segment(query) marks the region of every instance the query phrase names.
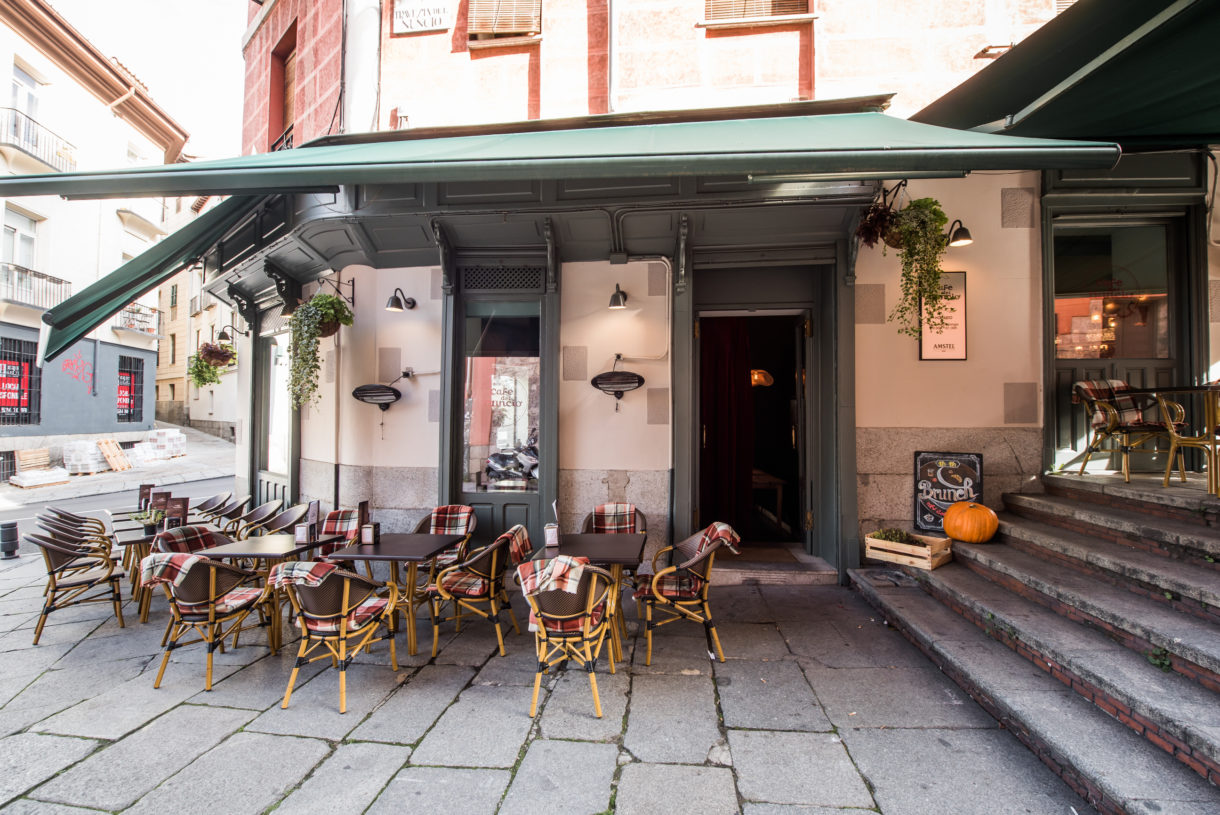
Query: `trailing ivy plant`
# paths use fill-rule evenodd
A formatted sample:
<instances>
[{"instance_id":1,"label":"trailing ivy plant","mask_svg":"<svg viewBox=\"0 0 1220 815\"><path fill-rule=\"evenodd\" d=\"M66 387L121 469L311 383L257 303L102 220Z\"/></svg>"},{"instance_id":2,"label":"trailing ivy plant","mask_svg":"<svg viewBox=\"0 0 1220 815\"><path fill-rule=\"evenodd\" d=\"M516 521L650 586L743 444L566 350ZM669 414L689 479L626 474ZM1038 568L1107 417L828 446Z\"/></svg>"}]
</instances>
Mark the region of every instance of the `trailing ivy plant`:
<instances>
[{"instance_id":1,"label":"trailing ivy plant","mask_svg":"<svg viewBox=\"0 0 1220 815\"><path fill-rule=\"evenodd\" d=\"M217 384L221 381L218 367L208 362L199 354L190 355L188 360L187 371L188 376L196 387L203 387L210 384Z\"/></svg>"},{"instance_id":2,"label":"trailing ivy plant","mask_svg":"<svg viewBox=\"0 0 1220 815\"><path fill-rule=\"evenodd\" d=\"M919 339L922 328L939 334L946 327L948 303L957 296L947 296L941 281L940 259L948 246L944 232L948 219L935 198L920 198L911 201L893 216L891 232L897 244L902 269L900 281L900 297L887 319L899 324L899 332Z\"/></svg>"},{"instance_id":3,"label":"trailing ivy plant","mask_svg":"<svg viewBox=\"0 0 1220 815\"><path fill-rule=\"evenodd\" d=\"M320 366L318 351L320 338L336 331L338 325L353 325L353 316L345 299L331 294L319 293L297 308L290 317L291 340L289 349L290 359L290 371L289 388L294 406L300 408L316 398Z\"/></svg>"}]
</instances>

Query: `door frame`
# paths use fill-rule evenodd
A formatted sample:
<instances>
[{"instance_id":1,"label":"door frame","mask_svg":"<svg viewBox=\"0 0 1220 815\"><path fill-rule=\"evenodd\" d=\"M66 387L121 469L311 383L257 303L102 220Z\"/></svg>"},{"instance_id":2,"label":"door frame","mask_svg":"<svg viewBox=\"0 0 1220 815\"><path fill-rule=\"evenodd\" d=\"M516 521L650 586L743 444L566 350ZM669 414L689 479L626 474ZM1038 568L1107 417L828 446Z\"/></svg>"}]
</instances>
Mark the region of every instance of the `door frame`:
<instances>
[{"instance_id":1,"label":"door frame","mask_svg":"<svg viewBox=\"0 0 1220 815\"><path fill-rule=\"evenodd\" d=\"M291 406L288 460L289 472L285 474L271 472L265 468L265 449L268 438L270 418L270 398L269 389L271 372L270 341L273 336L288 333L286 326L273 324L252 335L255 359L253 369L256 373L252 382L254 426L253 443L251 450L252 474L250 489L254 505L280 497L286 507L297 502L299 495L299 483L301 436L301 410L295 406ZM273 495L275 485L279 487L282 495Z\"/></svg>"},{"instance_id":2,"label":"door frame","mask_svg":"<svg viewBox=\"0 0 1220 815\"><path fill-rule=\"evenodd\" d=\"M807 468L815 513L812 552L838 569L840 584L847 585L847 570L858 567L860 558L856 454L855 393L854 251L845 237L827 246L810 248L802 262L756 263L755 267L774 266L815 267L815 301L801 304L812 312L812 347L806 359L808 398L805 410L815 417L807 426ZM698 411L694 395L695 337L695 291L701 269L730 268L729 262L696 258L684 285L675 286L673 306L671 382L673 386L673 483L670 518L670 540L678 540L696 531L694 515L698 500L695 473L698 462ZM738 308L794 308L798 303L742 303ZM735 261L730 267L748 272L750 267Z\"/></svg>"}]
</instances>

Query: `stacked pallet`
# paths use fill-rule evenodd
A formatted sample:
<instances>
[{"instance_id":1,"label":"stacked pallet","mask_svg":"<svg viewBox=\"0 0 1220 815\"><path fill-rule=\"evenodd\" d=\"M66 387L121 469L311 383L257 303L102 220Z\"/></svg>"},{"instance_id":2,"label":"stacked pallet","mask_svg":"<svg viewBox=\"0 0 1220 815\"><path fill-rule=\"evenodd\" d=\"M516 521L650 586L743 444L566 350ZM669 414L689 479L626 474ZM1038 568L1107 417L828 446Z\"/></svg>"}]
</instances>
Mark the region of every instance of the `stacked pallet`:
<instances>
[{"instance_id":1,"label":"stacked pallet","mask_svg":"<svg viewBox=\"0 0 1220 815\"><path fill-rule=\"evenodd\" d=\"M61 467L51 467L49 450L45 448L15 451L15 462L17 474L9 478L10 483L21 488L29 488L68 483L68 471Z\"/></svg>"},{"instance_id":2,"label":"stacked pallet","mask_svg":"<svg viewBox=\"0 0 1220 815\"><path fill-rule=\"evenodd\" d=\"M74 441L63 443L63 460L65 469L72 475L94 474L100 472L109 470L110 467L95 441Z\"/></svg>"}]
</instances>

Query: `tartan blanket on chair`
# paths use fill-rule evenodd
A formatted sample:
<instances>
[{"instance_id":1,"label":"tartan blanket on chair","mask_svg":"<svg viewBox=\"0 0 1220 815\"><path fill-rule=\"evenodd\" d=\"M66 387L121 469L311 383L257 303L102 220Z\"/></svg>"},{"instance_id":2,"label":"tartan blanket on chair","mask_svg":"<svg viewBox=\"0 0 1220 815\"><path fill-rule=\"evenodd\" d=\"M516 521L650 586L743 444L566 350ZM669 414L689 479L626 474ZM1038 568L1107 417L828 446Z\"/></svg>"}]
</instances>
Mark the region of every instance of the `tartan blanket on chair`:
<instances>
[{"instance_id":1,"label":"tartan blanket on chair","mask_svg":"<svg viewBox=\"0 0 1220 815\"><path fill-rule=\"evenodd\" d=\"M740 543L740 537L728 524L721 522L713 522L704 532L696 548L696 556L702 553L717 540L736 555L740 552L736 545Z\"/></svg>"},{"instance_id":2,"label":"tartan blanket on chair","mask_svg":"<svg viewBox=\"0 0 1220 815\"><path fill-rule=\"evenodd\" d=\"M175 552L155 552L145 557L141 562L141 584L146 587L159 583L170 583L177 586L184 580L189 570L196 563L208 560L201 556L187 553Z\"/></svg>"},{"instance_id":3,"label":"tartan blanket on chair","mask_svg":"<svg viewBox=\"0 0 1220 815\"><path fill-rule=\"evenodd\" d=\"M636 508L631 503L608 503L597 506L593 511L592 527L594 533L613 534L636 534Z\"/></svg>"},{"instance_id":4,"label":"tartan blanket on chair","mask_svg":"<svg viewBox=\"0 0 1220 815\"><path fill-rule=\"evenodd\" d=\"M360 530L358 510L344 509L328 512L323 523L322 536L343 535L344 541L324 545L318 549L318 557L324 557L353 542L359 537Z\"/></svg>"},{"instance_id":5,"label":"tartan blanket on chair","mask_svg":"<svg viewBox=\"0 0 1220 815\"><path fill-rule=\"evenodd\" d=\"M524 595L531 595L546 591L560 590L570 593L576 593L585 567L589 562L587 558L560 555L552 559L532 560L523 563L517 567L518 582Z\"/></svg>"},{"instance_id":6,"label":"tartan blanket on chair","mask_svg":"<svg viewBox=\"0 0 1220 815\"><path fill-rule=\"evenodd\" d=\"M519 524L512 527L501 535L497 540L508 538L509 542L508 548L511 561L514 565L519 565L528 560L532 553L533 549L527 530L524 525Z\"/></svg>"},{"instance_id":7,"label":"tartan blanket on chair","mask_svg":"<svg viewBox=\"0 0 1220 815\"><path fill-rule=\"evenodd\" d=\"M1092 408L1091 425L1095 427L1105 427L1108 423L1107 413L1095 404L1101 401L1112 406L1118 413L1118 426L1140 425L1152 422L1145 418L1143 409L1137 404L1134 397L1121 395L1130 388L1125 380L1087 380L1074 383L1073 392L1073 401L1077 403L1085 400Z\"/></svg>"},{"instance_id":8,"label":"tartan blanket on chair","mask_svg":"<svg viewBox=\"0 0 1220 815\"><path fill-rule=\"evenodd\" d=\"M311 561L291 561L277 564L271 570L268 577L268 584L277 588L283 588L290 584L299 584L314 588L319 585L325 577L338 568L334 563Z\"/></svg>"},{"instance_id":9,"label":"tartan blanket on chair","mask_svg":"<svg viewBox=\"0 0 1220 815\"><path fill-rule=\"evenodd\" d=\"M155 552L170 553L192 553L212 546L214 541L212 530L205 526L199 525L188 525L174 528L158 533L154 539L151 549ZM228 542L225 538L221 540Z\"/></svg>"},{"instance_id":10,"label":"tartan blanket on chair","mask_svg":"<svg viewBox=\"0 0 1220 815\"><path fill-rule=\"evenodd\" d=\"M435 508L431 514L430 533L435 534L450 534L465 535L469 533L471 520L474 512L473 507L462 505L446 505Z\"/></svg>"}]
</instances>

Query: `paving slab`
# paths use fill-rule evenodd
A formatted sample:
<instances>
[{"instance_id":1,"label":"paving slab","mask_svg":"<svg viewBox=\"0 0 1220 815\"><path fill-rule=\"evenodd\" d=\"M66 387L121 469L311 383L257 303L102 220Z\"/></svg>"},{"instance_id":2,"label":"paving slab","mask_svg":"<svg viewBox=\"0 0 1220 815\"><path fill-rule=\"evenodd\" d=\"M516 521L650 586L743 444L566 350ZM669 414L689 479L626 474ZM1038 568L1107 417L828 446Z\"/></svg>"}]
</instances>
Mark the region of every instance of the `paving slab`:
<instances>
[{"instance_id":1,"label":"paving slab","mask_svg":"<svg viewBox=\"0 0 1220 815\"><path fill-rule=\"evenodd\" d=\"M462 633L453 636L452 622L441 628L441 642L443 646L436 659L436 663L481 666L486 663L493 653L498 655L498 647L493 628L484 620L464 620ZM421 636L419 640L419 651L430 654L431 642L431 634L430 629L427 638ZM506 639L506 647L521 647L519 643L526 642L524 637L514 638L511 634ZM445 639L447 633L451 635L449 639Z\"/></svg>"},{"instance_id":2,"label":"paving slab","mask_svg":"<svg viewBox=\"0 0 1220 815\"><path fill-rule=\"evenodd\" d=\"M546 809L566 815L592 815L606 811L610 803L611 783L617 770L618 749L615 745L538 739L532 742L498 811L498 815L534 815L544 802Z\"/></svg>"},{"instance_id":3,"label":"paving slab","mask_svg":"<svg viewBox=\"0 0 1220 815\"><path fill-rule=\"evenodd\" d=\"M641 634L630 665L633 673L642 674L711 675L711 663L702 627L683 622L679 622L654 631L651 665L645 665L647 650L645 640Z\"/></svg>"},{"instance_id":4,"label":"paving slab","mask_svg":"<svg viewBox=\"0 0 1220 815\"><path fill-rule=\"evenodd\" d=\"M732 770L724 767L688 766L664 764L632 763L623 767L615 801L615 815L655 815L659 813L699 813L703 815L732 815L739 812L737 794L734 786Z\"/></svg>"},{"instance_id":5,"label":"paving slab","mask_svg":"<svg viewBox=\"0 0 1220 815\"><path fill-rule=\"evenodd\" d=\"M715 664L716 685L725 727L773 730L828 731L833 727L799 665L793 660L761 661L729 659L725 664Z\"/></svg>"},{"instance_id":6,"label":"paving slab","mask_svg":"<svg viewBox=\"0 0 1220 815\"><path fill-rule=\"evenodd\" d=\"M717 621L717 632L726 659L753 660L767 660L780 659L791 655L788 645L775 623L745 623ZM697 630L699 626L690 626Z\"/></svg>"},{"instance_id":7,"label":"paving slab","mask_svg":"<svg viewBox=\"0 0 1220 815\"><path fill-rule=\"evenodd\" d=\"M126 808L159 784L231 735L255 716L254 712L234 709L212 709L191 705L180 705L128 737L104 748L37 789L30 796L42 800L79 805L112 811Z\"/></svg>"},{"instance_id":8,"label":"paving slab","mask_svg":"<svg viewBox=\"0 0 1220 815\"><path fill-rule=\"evenodd\" d=\"M718 620L730 620L740 623L751 623L774 622L774 616L763 598L762 587L755 585L714 586L709 596L713 617ZM633 608L633 603L625 608ZM712 580L715 584L715 574Z\"/></svg>"},{"instance_id":9,"label":"paving slab","mask_svg":"<svg viewBox=\"0 0 1220 815\"><path fill-rule=\"evenodd\" d=\"M537 662L533 639L512 638L506 642L506 655L502 657L495 655L488 659L473 680L473 684L498 686L509 685L526 685L532 688ZM598 668L605 671L605 658L598 661ZM603 649L603 656L608 652Z\"/></svg>"},{"instance_id":10,"label":"paving slab","mask_svg":"<svg viewBox=\"0 0 1220 815\"><path fill-rule=\"evenodd\" d=\"M811 665L806 668L806 674L831 721L838 727L959 727L994 728L998 724L958 686L931 665L914 668L827 669Z\"/></svg>"},{"instance_id":11,"label":"paving slab","mask_svg":"<svg viewBox=\"0 0 1220 815\"><path fill-rule=\"evenodd\" d=\"M57 713L62 709L57 703L46 706L9 710L8 708L0 709L0 737L7 736L27 729L32 725Z\"/></svg>"},{"instance_id":12,"label":"paving slab","mask_svg":"<svg viewBox=\"0 0 1220 815\"><path fill-rule=\"evenodd\" d=\"M404 676L404 682L358 727L349 735L349 739L376 741L403 744L415 744L453 702L475 673L472 668L452 665L427 665L410 677Z\"/></svg>"},{"instance_id":13,"label":"paving slab","mask_svg":"<svg viewBox=\"0 0 1220 815\"><path fill-rule=\"evenodd\" d=\"M927 663L926 657L912 647L900 634L882 623L882 617L874 612L872 618L864 617L853 620L831 620L812 626L805 622L779 622L778 626L793 654L808 659L813 659L829 668L922 667Z\"/></svg>"},{"instance_id":14,"label":"paving slab","mask_svg":"<svg viewBox=\"0 0 1220 815\"><path fill-rule=\"evenodd\" d=\"M149 663L146 658L109 662L97 662L82 666L44 671L29 683L4 706L8 710L56 705L62 710L98 695L143 673Z\"/></svg>"},{"instance_id":15,"label":"paving slab","mask_svg":"<svg viewBox=\"0 0 1220 815\"><path fill-rule=\"evenodd\" d=\"M515 765L533 723L529 715L531 690L523 687L482 687L468 687L421 741L412 757L412 764L469 767L508 768Z\"/></svg>"},{"instance_id":16,"label":"paving slab","mask_svg":"<svg viewBox=\"0 0 1220 815\"><path fill-rule=\"evenodd\" d=\"M624 669L613 675L599 670L596 675L603 715L600 719L596 717L588 676L583 670L570 667L559 674L550 686L550 693L541 707L539 718L542 735L546 738L607 742L617 742L622 736L632 677ZM544 676L544 683L551 679Z\"/></svg>"},{"instance_id":17,"label":"paving slab","mask_svg":"<svg viewBox=\"0 0 1220 815\"><path fill-rule=\"evenodd\" d=\"M25 792L90 754L98 745L97 741L30 733L10 735L0 740L0 802L5 802Z\"/></svg>"},{"instance_id":18,"label":"paving slab","mask_svg":"<svg viewBox=\"0 0 1220 815\"><path fill-rule=\"evenodd\" d=\"M345 812L362 812L380 794L387 783L407 762L411 751L408 747L371 743L343 744L314 771L311 776L276 807L275 815L313 815L335 809Z\"/></svg>"},{"instance_id":19,"label":"paving slab","mask_svg":"<svg viewBox=\"0 0 1220 815\"><path fill-rule=\"evenodd\" d=\"M246 727L253 731L339 740L359 725L364 718L398 687L397 674L387 667L362 665L354 662L346 671L347 713L340 713L339 670L329 667L302 684L299 679L286 710L275 704Z\"/></svg>"},{"instance_id":20,"label":"paving slab","mask_svg":"<svg viewBox=\"0 0 1220 815\"><path fill-rule=\"evenodd\" d=\"M507 770L410 767L401 771L390 783L364 815L400 815L407 812L434 815L494 815L512 775Z\"/></svg>"},{"instance_id":21,"label":"paving slab","mask_svg":"<svg viewBox=\"0 0 1220 815\"><path fill-rule=\"evenodd\" d=\"M1000 802L1005 813L1070 813L1073 806L1079 815L1093 811L1083 800L1041 763L1030 751L1004 730L954 729L863 729L844 731L842 736L859 768L872 785L881 811L917 815L994 815Z\"/></svg>"},{"instance_id":22,"label":"paving slab","mask_svg":"<svg viewBox=\"0 0 1220 815\"><path fill-rule=\"evenodd\" d=\"M328 745L321 740L239 732L203 755L186 768L168 779L126 811L127 815L161 815L172 812L176 815L213 815L220 812L230 815L256 815L274 804L289 790L296 786L330 751Z\"/></svg>"},{"instance_id":23,"label":"paving slab","mask_svg":"<svg viewBox=\"0 0 1220 815\"><path fill-rule=\"evenodd\" d=\"M715 709L713 686L710 676L636 675L633 679L630 709L624 747L639 760L646 762L704 764L710 749L722 740Z\"/></svg>"},{"instance_id":24,"label":"paving slab","mask_svg":"<svg viewBox=\"0 0 1220 815\"><path fill-rule=\"evenodd\" d=\"M729 730L729 743L740 792L744 800L774 803L815 805L820 806L870 808L875 803L840 738L835 734ZM951 808L943 811L958 813Z\"/></svg>"},{"instance_id":25,"label":"paving slab","mask_svg":"<svg viewBox=\"0 0 1220 815\"><path fill-rule=\"evenodd\" d=\"M278 655L268 654L246 666L241 667L219 680L214 680L212 691L201 690L189 699L192 703L205 705L244 708L263 712L281 703L295 659L295 650L283 647ZM301 667L298 682L298 687L331 666L324 660Z\"/></svg>"},{"instance_id":26,"label":"paving slab","mask_svg":"<svg viewBox=\"0 0 1220 815\"><path fill-rule=\"evenodd\" d=\"M758 803L746 803L742 809L743 815L875 815L876 810L870 809L822 807L811 806Z\"/></svg>"},{"instance_id":27,"label":"paving slab","mask_svg":"<svg viewBox=\"0 0 1220 815\"><path fill-rule=\"evenodd\" d=\"M37 731L106 739L117 739L141 727L191 697L203 687L203 672L167 672L159 689L153 687L157 667L152 666L141 674L96 696L38 723ZM231 666L215 666L214 675L224 676L234 670Z\"/></svg>"},{"instance_id":28,"label":"paving slab","mask_svg":"<svg viewBox=\"0 0 1220 815\"><path fill-rule=\"evenodd\" d=\"M7 815L88 815L92 813L102 813L101 810L90 809L26 799L19 799L0 809L0 813Z\"/></svg>"}]
</instances>

